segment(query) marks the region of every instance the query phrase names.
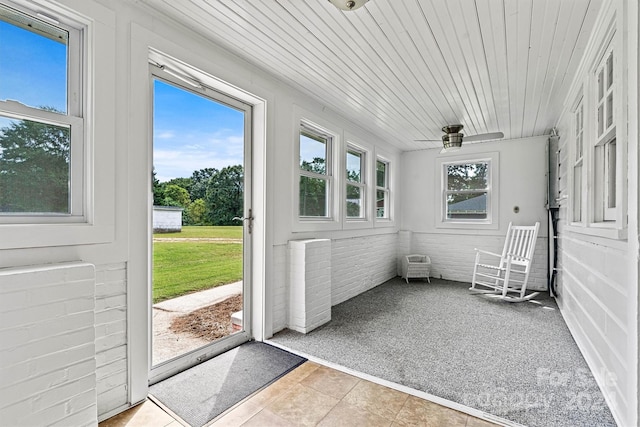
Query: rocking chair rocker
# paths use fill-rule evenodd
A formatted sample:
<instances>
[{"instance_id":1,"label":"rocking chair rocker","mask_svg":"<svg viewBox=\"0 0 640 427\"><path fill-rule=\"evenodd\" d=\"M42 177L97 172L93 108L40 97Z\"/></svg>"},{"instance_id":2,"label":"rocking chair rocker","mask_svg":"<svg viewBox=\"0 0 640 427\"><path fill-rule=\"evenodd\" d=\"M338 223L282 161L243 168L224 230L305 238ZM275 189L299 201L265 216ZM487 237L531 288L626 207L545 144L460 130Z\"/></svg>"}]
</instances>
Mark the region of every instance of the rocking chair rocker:
<instances>
[{"instance_id":1,"label":"rocking chair rocker","mask_svg":"<svg viewBox=\"0 0 640 427\"><path fill-rule=\"evenodd\" d=\"M476 249L476 256L471 291L477 293L488 294L510 302L519 302L529 300L540 293L537 292L526 294L526 290L539 227L539 221L533 226L514 226L510 222L508 229L502 254ZM481 255L485 258L489 255L495 261L491 263L481 263Z\"/></svg>"}]
</instances>

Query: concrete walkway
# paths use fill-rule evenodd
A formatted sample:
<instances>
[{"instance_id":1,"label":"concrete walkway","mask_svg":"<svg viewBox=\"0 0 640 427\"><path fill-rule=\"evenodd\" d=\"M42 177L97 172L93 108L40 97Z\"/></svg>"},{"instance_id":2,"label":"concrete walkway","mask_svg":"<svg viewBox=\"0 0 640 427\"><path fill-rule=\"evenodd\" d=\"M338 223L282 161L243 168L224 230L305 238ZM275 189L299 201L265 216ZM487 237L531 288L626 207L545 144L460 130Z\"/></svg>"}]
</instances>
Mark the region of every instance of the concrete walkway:
<instances>
[{"instance_id":1,"label":"concrete walkway","mask_svg":"<svg viewBox=\"0 0 640 427\"><path fill-rule=\"evenodd\" d=\"M164 301L154 305L154 309L159 309L165 311L187 313L219 302L233 295L242 293L242 281L220 286L206 290L189 294L179 297Z\"/></svg>"},{"instance_id":2,"label":"concrete walkway","mask_svg":"<svg viewBox=\"0 0 640 427\"><path fill-rule=\"evenodd\" d=\"M161 302L153 306L153 366L157 364L208 344L207 340L193 337L187 334L178 334L170 330L171 323L175 318L189 313L198 309L218 303L234 295L242 294L242 281L220 286L203 291L193 293Z\"/></svg>"}]
</instances>

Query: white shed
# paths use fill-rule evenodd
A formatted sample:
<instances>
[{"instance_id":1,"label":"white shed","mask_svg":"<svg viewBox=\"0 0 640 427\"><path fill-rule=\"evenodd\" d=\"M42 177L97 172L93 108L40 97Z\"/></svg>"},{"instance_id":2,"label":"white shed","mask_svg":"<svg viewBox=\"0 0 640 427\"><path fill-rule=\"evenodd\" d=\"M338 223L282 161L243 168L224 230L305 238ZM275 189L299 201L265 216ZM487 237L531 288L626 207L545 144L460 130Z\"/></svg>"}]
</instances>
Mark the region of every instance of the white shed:
<instances>
[{"instance_id":1,"label":"white shed","mask_svg":"<svg viewBox=\"0 0 640 427\"><path fill-rule=\"evenodd\" d=\"M182 225L182 218L183 208L179 207L165 206L153 206L153 229L154 233L165 233L180 232Z\"/></svg>"}]
</instances>

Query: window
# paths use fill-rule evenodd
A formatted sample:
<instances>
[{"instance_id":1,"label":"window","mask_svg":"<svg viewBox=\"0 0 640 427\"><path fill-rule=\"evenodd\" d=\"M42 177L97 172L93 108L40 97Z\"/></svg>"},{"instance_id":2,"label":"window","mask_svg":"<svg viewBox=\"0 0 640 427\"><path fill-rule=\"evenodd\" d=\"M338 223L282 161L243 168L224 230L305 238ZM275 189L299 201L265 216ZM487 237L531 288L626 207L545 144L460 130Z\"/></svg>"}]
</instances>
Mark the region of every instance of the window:
<instances>
[{"instance_id":1,"label":"window","mask_svg":"<svg viewBox=\"0 0 640 427\"><path fill-rule=\"evenodd\" d=\"M84 135L81 51L81 30L41 14L47 21L32 16L26 11L0 5L0 76L0 189L0 222L47 222L46 218L54 217L53 222L83 219L84 193Z\"/></svg>"},{"instance_id":2,"label":"window","mask_svg":"<svg viewBox=\"0 0 640 427\"><path fill-rule=\"evenodd\" d=\"M582 193L583 171L583 156L584 134L584 110L583 101L582 98L579 102L574 114L575 134L575 153L573 169L573 222L582 222Z\"/></svg>"},{"instance_id":3,"label":"window","mask_svg":"<svg viewBox=\"0 0 640 427\"><path fill-rule=\"evenodd\" d=\"M389 178L389 163L379 159L376 162L376 218L383 219L390 219L389 206L390 195Z\"/></svg>"},{"instance_id":4,"label":"window","mask_svg":"<svg viewBox=\"0 0 640 427\"><path fill-rule=\"evenodd\" d=\"M365 218L366 207L365 202L366 187L365 182L365 170L364 166L365 162L365 153L354 148L350 147L346 153L346 217L349 219L361 219Z\"/></svg>"},{"instance_id":5,"label":"window","mask_svg":"<svg viewBox=\"0 0 640 427\"><path fill-rule=\"evenodd\" d=\"M599 222L616 220L617 197L616 192L617 159L616 152L617 146L616 141L615 104L615 66L613 44L611 44L596 68L594 79L596 99L595 106L595 116L596 134L594 150L595 205L594 220Z\"/></svg>"},{"instance_id":6,"label":"window","mask_svg":"<svg viewBox=\"0 0 640 427\"><path fill-rule=\"evenodd\" d=\"M481 222L485 223L491 221L490 184L490 160L479 160L467 162L443 163L443 180L444 184L443 199L443 221L448 222Z\"/></svg>"},{"instance_id":7,"label":"window","mask_svg":"<svg viewBox=\"0 0 640 427\"><path fill-rule=\"evenodd\" d=\"M331 218L330 202L332 177L331 172L332 168L331 161L332 140L331 136L308 125L303 125L300 130L299 139L299 216L305 218Z\"/></svg>"}]
</instances>

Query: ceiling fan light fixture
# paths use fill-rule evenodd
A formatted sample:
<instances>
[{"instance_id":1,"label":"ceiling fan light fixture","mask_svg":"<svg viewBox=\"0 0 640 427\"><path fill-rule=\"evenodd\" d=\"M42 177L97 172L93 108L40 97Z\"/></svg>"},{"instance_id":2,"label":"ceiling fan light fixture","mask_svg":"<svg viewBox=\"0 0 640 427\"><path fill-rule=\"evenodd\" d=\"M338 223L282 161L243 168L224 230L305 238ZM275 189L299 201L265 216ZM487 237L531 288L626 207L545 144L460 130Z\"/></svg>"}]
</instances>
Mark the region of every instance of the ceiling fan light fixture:
<instances>
[{"instance_id":1,"label":"ceiling fan light fixture","mask_svg":"<svg viewBox=\"0 0 640 427\"><path fill-rule=\"evenodd\" d=\"M462 145L462 134L456 133L458 134L446 134L442 136L443 146L443 151L447 152L451 152L456 151L460 149ZM450 136L454 135L453 138Z\"/></svg>"},{"instance_id":2,"label":"ceiling fan light fixture","mask_svg":"<svg viewBox=\"0 0 640 427\"><path fill-rule=\"evenodd\" d=\"M349 11L357 9L363 6L369 0L329 0L334 6L340 9L345 11Z\"/></svg>"}]
</instances>

